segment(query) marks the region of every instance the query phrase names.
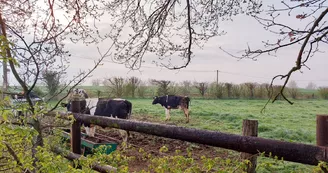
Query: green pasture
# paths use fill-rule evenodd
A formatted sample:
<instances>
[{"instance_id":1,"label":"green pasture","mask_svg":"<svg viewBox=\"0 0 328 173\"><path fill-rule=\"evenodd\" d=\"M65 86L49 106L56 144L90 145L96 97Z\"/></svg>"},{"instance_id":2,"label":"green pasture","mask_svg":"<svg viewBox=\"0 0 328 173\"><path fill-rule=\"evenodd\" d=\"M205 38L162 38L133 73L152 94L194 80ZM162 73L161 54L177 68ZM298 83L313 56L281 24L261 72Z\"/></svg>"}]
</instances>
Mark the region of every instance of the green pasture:
<instances>
[{"instance_id":1,"label":"green pasture","mask_svg":"<svg viewBox=\"0 0 328 173\"><path fill-rule=\"evenodd\" d=\"M194 128L212 130L236 134L241 134L243 119L249 119L258 120L259 123L258 132L259 137L295 142L299 142L311 144L315 144L316 120L316 114L328 114L328 102L325 100L295 100L293 105L288 104L286 101L277 101L274 103L269 103L264 112L260 113L267 100L214 100L192 99L190 105L190 116L191 120L187 125L185 122L185 116L181 110L171 110L171 120L166 122L164 121L165 117L165 109L159 105L152 105L152 99L127 99L133 103L132 118L137 120L163 123ZM54 105L54 101L49 104Z\"/></svg>"},{"instance_id":2,"label":"green pasture","mask_svg":"<svg viewBox=\"0 0 328 173\"><path fill-rule=\"evenodd\" d=\"M241 134L243 119L249 119L258 120L259 124L259 137L267 138L286 141L305 143L315 145L316 141L315 135L316 131L316 114L328 114L327 100L293 100L294 104L290 105L285 101L277 101L274 103L269 103L263 113L260 113L267 100L230 100L226 99L222 100L218 99L191 99L190 112L191 121L187 124L185 122L185 116L181 110L171 110L171 121L164 122L165 116L165 110L159 105L152 105L152 99L127 99L133 103L132 118L140 121L155 122L195 128L213 130L228 133ZM271 159L260 157L258 160L259 168L258 172L311 172L312 166L288 162L284 164L278 163ZM232 152L232 155L238 156L239 152ZM270 169L265 168L268 163L270 163ZM51 105L55 104L52 101Z\"/></svg>"},{"instance_id":3,"label":"green pasture","mask_svg":"<svg viewBox=\"0 0 328 173\"><path fill-rule=\"evenodd\" d=\"M197 100L195 99L191 100L190 112L191 121L187 125L185 122L185 116L181 110L171 110L171 120L167 122L164 121L165 117L165 110L159 105L151 105L152 99L129 99L133 105L133 117L137 119L152 121L161 121L162 123L166 123L195 128L213 130L237 134L241 134L242 124L243 119L254 119L259 121L259 137L269 138L290 141L315 144L316 118L316 114L324 114L328 113L327 101L321 100L310 100L295 101L293 105L291 105L284 101L277 101L273 104L269 103L264 113L260 113L267 100Z\"/></svg>"},{"instance_id":4,"label":"green pasture","mask_svg":"<svg viewBox=\"0 0 328 173\"><path fill-rule=\"evenodd\" d=\"M171 120L166 122L164 121L165 117L165 110L159 104L155 105L152 105L152 99L127 99L133 103L132 118L144 121L158 122L181 126L218 131L236 134L241 134L243 119L251 119L258 120L259 124L258 131L259 132L258 136L261 137L294 142L299 142L311 144L315 144L316 120L316 114L328 114L327 100L295 100L293 105L288 104L286 101L277 101L274 103L269 103L264 112L260 113L267 100L214 100L192 99L190 107L190 116L191 120L187 125L185 122L185 116L181 110L171 110Z\"/></svg>"},{"instance_id":5,"label":"green pasture","mask_svg":"<svg viewBox=\"0 0 328 173\"><path fill-rule=\"evenodd\" d=\"M258 120L259 124L259 137L268 138L279 140L311 144L315 145L316 119L316 114L328 114L327 101L321 100L304 100L296 101L291 105L284 101L277 101L273 104L269 103L264 113L260 113L267 100L202 100L192 99L190 108L191 114L191 119L190 123L186 124L184 115L181 110L171 110L171 120L167 122L164 121L165 117L165 110L159 105L151 105L152 99L129 99L133 104L133 113L132 118L144 121L152 121L194 128L212 130L236 134L241 134L242 128L242 123L243 119L251 119ZM259 167L258 172L310 172L311 166L289 162L284 164L278 163L274 164L273 159L263 158L258 158L259 164L264 164ZM269 162L273 162L270 169L265 169L265 165Z\"/></svg>"}]
</instances>

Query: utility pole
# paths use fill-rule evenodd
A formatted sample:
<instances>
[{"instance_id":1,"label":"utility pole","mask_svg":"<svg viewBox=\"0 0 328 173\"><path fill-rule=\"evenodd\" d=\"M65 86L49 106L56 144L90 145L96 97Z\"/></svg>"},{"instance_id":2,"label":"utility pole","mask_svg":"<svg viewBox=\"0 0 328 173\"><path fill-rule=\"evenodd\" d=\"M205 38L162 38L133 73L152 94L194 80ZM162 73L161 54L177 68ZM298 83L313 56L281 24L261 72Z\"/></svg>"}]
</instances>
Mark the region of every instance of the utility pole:
<instances>
[{"instance_id":1,"label":"utility pole","mask_svg":"<svg viewBox=\"0 0 328 173\"><path fill-rule=\"evenodd\" d=\"M216 78L217 84L217 86L219 82L218 81L219 70L216 70L217 74L217 80Z\"/></svg>"}]
</instances>

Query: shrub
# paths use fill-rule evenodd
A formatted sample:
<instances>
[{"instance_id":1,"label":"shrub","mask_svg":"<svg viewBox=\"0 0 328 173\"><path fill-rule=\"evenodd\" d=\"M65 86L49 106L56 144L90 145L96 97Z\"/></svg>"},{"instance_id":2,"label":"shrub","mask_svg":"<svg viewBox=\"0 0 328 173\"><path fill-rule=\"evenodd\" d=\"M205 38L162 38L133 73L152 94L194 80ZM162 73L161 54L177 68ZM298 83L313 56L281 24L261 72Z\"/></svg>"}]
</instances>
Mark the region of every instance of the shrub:
<instances>
[{"instance_id":1,"label":"shrub","mask_svg":"<svg viewBox=\"0 0 328 173\"><path fill-rule=\"evenodd\" d=\"M233 84L231 83L224 83L224 86L227 92L227 96L228 98L232 98L233 96Z\"/></svg>"},{"instance_id":2,"label":"shrub","mask_svg":"<svg viewBox=\"0 0 328 173\"><path fill-rule=\"evenodd\" d=\"M326 99L328 99L328 87L319 87L318 92L321 98Z\"/></svg>"},{"instance_id":3,"label":"shrub","mask_svg":"<svg viewBox=\"0 0 328 173\"><path fill-rule=\"evenodd\" d=\"M116 97L120 97L119 98L126 94L126 84L123 78L121 77L114 77L110 78L104 80L107 82L104 82L104 86L106 86L111 96L112 95Z\"/></svg>"},{"instance_id":4,"label":"shrub","mask_svg":"<svg viewBox=\"0 0 328 173\"><path fill-rule=\"evenodd\" d=\"M171 81L163 80L153 80L155 79L151 80L151 83L155 84L157 87L157 95L159 96L164 95L168 95L169 93Z\"/></svg>"},{"instance_id":5,"label":"shrub","mask_svg":"<svg viewBox=\"0 0 328 173\"><path fill-rule=\"evenodd\" d=\"M191 81L184 81L182 82L181 93L186 96L190 95L192 87L192 85Z\"/></svg>"},{"instance_id":6,"label":"shrub","mask_svg":"<svg viewBox=\"0 0 328 173\"><path fill-rule=\"evenodd\" d=\"M133 98L135 97L135 93L140 84L141 80L139 78L135 77L131 77L127 79L126 84L127 82L126 89L126 95L132 94L131 95L132 99Z\"/></svg>"},{"instance_id":7,"label":"shrub","mask_svg":"<svg viewBox=\"0 0 328 173\"><path fill-rule=\"evenodd\" d=\"M224 89L224 84L222 83L217 84L216 82L212 82L210 85L209 90L210 96L217 98L221 98L223 97Z\"/></svg>"},{"instance_id":8,"label":"shrub","mask_svg":"<svg viewBox=\"0 0 328 173\"><path fill-rule=\"evenodd\" d=\"M197 89L201 95L203 97L204 97L206 92L207 92L208 87L208 83L206 82L195 82L194 85L195 89L196 87Z\"/></svg>"},{"instance_id":9,"label":"shrub","mask_svg":"<svg viewBox=\"0 0 328 173\"><path fill-rule=\"evenodd\" d=\"M138 97L145 98L145 94L147 89L147 85L146 87L145 83L141 82L139 85L139 88L138 86L137 91Z\"/></svg>"},{"instance_id":10,"label":"shrub","mask_svg":"<svg viewBox=\"0 0 328 173\"><path fill-rule=\"evenodd\" d=\"M237 85L233 85L232 88L233 98L240 98L242 93L242 87L241 86L236 84Z\"/></svg>"}]
</instances>

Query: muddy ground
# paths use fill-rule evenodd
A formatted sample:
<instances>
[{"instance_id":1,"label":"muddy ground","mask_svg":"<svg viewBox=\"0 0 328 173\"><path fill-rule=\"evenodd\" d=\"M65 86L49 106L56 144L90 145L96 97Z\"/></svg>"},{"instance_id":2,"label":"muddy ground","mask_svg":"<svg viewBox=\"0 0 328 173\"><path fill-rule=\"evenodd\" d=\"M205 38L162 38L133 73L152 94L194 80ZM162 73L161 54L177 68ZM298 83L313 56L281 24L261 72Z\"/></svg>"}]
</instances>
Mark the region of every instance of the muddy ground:
<instances>
[{"instance_id":1,"label":"muddy ground","mask_svg":"<svg viewBox=\"0 0 328 173\"><path fill-rule=\"evenodd\" d=\"M98 126L97 125L96 130L95 138L87 137L90 140L94 142L98 142L114 141L119 144L117 150L123 151L124 155L129 156L133 156L136 158L129 161L128 165L129 167L129 172L138 172L142 170L148 170L149 163L149 159L145 160L143 158L143 154L138 151L141 147L147 154L151 154L157 157L172 156L177 155L175 150L180 150L181 152L179 155L187 156L188 154L187 149L192 150L192 157L196 162L200 160L201 156L205 156L208 158L212 158L219 157L223 159L229 158L234 160L239 158L239 153L221 148L198 144L188 142L184 141L166 138L135 132L130 132L131 136L128 140L128 147L123 150L121 145L122 139L121 134L118 129L110 128L106 128L104 129ZM160 148L164 146L168 149L165 153L160 152ZM137 120L141 121L150 121L144 117ZM105 139L107 141L100 141L96 139L97 138ZM172 125L176 125L173 123L166 123ZM164 123L162 122L156 122L159 123ZM84 133L86 131L82 130ZM151 121L154 122L154 120Z\"/></svg>"},{"instance_id":2,"label":"muddy ground","mask_svg":"<svg viewBox=\"0 0 328 173\"><path fill-rule=\"evenodd\" d=\"M128 143L129 147L124 150L125 155L129 156L133 156L136 158L129 161L129 171L132 172L136 171L147 170L149 164L150 164L148 160L142 160L143 154L138 152L141 147L145 152L150 153L154 156L161 157L171 155L169 156L177 155L175 150L179 150L182 152L178 155L188 156L187 148L192 149L192 156L196 162L200 160L201 156L205 156L208 158L212 158L219 157L223 159L232 158L237 159L236 154L231 151L225 149L214 147L198 144L183 141L154 136L146 134L134 132L130 132L132 136L128 139ZM111 138L118 139L119 145L122 139L118 130L116 129L105 129L97 128L97 132L96 137L107 138L107 140L111 140ZM168 148L167 153L160 152L160 148L164 146ZM122 150L122 146L120 144L116 150Z\"/></svg>"}]
</instances>

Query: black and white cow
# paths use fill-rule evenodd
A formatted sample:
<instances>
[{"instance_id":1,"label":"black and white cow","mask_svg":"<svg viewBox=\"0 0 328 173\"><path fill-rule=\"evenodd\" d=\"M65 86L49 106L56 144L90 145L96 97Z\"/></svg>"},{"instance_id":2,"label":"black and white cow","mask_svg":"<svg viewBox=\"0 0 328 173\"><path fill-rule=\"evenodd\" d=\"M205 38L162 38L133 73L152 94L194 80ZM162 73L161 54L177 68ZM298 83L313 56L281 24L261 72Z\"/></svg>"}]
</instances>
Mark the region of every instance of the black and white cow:
<instances>
[{"instance_id":1,"label":"black and white cow","mask_svg":"<svg viewBox=\"0 0 328 173\"><path fill-rule=\"evenodd\" d=\"M91 99L87 99L80 102L81 113L93 115L110 117L124 119L128 119L131 117L132 109L132 103L127 100L118 98L114 99L100 98L98 98L98 100ZM91 124L84 124L86 131L87 135L92 136L94 136L95 132L95 128L96 127ZM80 89L76 90L73 90L73 92L76 92L80 91L79 95L83 96L85 91L83 91ZM70 111L70 100L68 104L63 104L62 102L62 106L67 107L67 110ZM126 136L123 140L127 141L127 136L128 138L130 132L126 131ZM86 93L86 98L88 98L87 95Z\"/></svg>"},{"instance_id":2,"label":"black and white cow","mask_svg":"<svg viewBox=\"0 0 328 173\"><path fill-rule=\"evenodd\" d=\"M130 101L123 99L118 98L112 99L102 98L98 98L98 103L97 101L96 109L94 114L100 116L108 116L116 118L125 119L129 119L131 115L132 111L132 104Z\"/></svg>"},{"instance_id":3,"label":"black and white cow","mask_svg":"<svg viewBox=\"0 0 328 173\"><path fill-rule=\"evenodd\" d=\"M96 109L94 113L94 115L101 116L105 116L122 119L130 119L132 111L132 104L130 101L123 99L118 98L112 99L102 98L98 98L98 103L97 101ZM125 141L126 141L128 136L130 136L130 135L129 131L126 131L126 136L127 134Z\"/></svg>"},{"instance_id":4,"label":"black and white cow","mask_svg":"<svg viewBox=\"0 0 328 173\"><path fill-rule=\"evenodd\" d=\"M188 124L189 120L189 108L190 98L186 96L179 96L172 95L168 95L164 96L159 96L161 97L155 96L153 101L152 104L159 104L163 107L165 107L166 117L165 121L170 120L170 110L173 109L178 109L180 108L184 113L186 117L186 121Z\"/></svg>"}]
</instances>

